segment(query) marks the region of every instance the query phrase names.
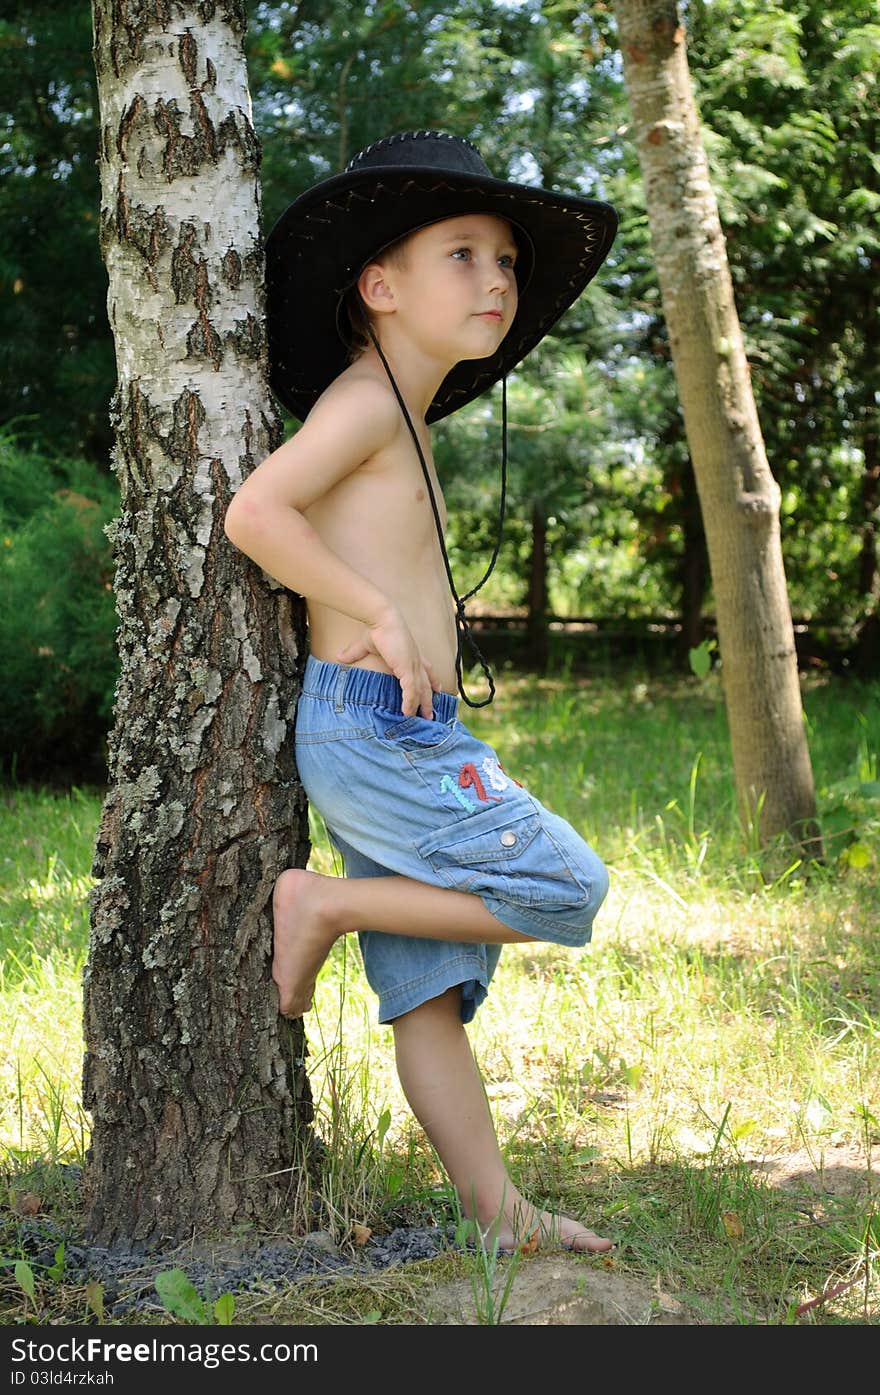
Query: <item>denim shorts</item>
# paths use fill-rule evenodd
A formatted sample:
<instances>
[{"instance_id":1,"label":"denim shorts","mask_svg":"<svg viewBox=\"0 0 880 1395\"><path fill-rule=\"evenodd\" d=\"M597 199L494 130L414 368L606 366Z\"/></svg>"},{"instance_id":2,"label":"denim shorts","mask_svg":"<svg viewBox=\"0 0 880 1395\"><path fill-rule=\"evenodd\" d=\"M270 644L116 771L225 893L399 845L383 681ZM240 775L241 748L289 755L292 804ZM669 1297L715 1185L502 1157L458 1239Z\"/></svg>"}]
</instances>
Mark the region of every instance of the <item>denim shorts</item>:
<instances>
[{"instance_id":1,"label":"denim shorts","mask_svg":"<svg viewBox=\"0 0 880 1395\"><path fill-rule=\"evenodd\" d=\"M593 920L608 890L608 872L599 857L565 820L545 808L502 763L494 748L474 736L457 716L459 697L444 691L433 692L433 718L403 715L401 685L393 675L308 656L296 712L295 751L300 781L312 806L319 812L351 878L398 875L476 895L501 923L529 937L577 948L590 941ZM468 1023L485 996L503 946L403 936L363 928L358 937L367 979L379 998L379 1023L386 1023L456 985L462 985L461 1016Z\"/></svg>"}]
</instances>

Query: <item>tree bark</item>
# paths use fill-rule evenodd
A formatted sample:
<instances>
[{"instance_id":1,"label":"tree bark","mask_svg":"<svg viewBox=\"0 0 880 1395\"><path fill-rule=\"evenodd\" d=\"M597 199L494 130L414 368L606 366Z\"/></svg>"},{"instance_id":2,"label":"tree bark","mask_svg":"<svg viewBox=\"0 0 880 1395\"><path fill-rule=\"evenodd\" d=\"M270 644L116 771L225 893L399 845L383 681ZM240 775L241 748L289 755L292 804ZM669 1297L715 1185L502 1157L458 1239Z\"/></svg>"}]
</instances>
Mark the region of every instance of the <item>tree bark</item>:
<instances>
[{"instance_id":1,"label":"tree bark","mask_svg":"<svg viewBox=\"0 0 880 1395\"><path fill-rule=\"evenodd\" d=\"M816 854L815 794L803 719L794 635L783 569L779 524L779 489L769 469L753 397L716 201L712 190L686 58L684 35L674 0L615 0L615 11L663 305L685 425L704 520L716 606L723 679L739 808L744 823L757 823L762 840L788 829Z\"/></svg>"},{"instance_id":2,"label":"tree bark","mask_svg":"<svg viewBox=\"0 0 880 1395\"><path fill-rule=\"evenodd\" d=\"M295 775L292 717L305 623L303 603L252 565L226 541L222 522L232 494L249 470L280 443L280 423L266 386L258 140L253 128L244 52L245 0L144 6L129 0L93 0L94 57L100 101L101 245L108 275L108 311L116 346L118 381L111 408L121 505L113 533L120 670L108 759L108 786L95 848L89 955L84 977L84 1104L93 1116L85 1179L88 1233L94 1241L148 1250L192 1235L291 1225L290 1202L309 1152L312 1111L302 1027L280 1018L271 978L271 890L280 870L308 859L306 800Z\"/></svg>"}]
</instances>

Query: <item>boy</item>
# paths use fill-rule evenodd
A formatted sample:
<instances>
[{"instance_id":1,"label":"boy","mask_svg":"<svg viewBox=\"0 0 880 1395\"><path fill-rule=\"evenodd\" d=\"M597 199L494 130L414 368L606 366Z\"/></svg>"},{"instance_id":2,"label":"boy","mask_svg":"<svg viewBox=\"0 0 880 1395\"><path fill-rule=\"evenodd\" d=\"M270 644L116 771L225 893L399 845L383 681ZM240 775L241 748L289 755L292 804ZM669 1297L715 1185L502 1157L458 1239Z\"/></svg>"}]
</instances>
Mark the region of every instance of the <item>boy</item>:
<instances>
[{"instance_id":1,"label":"boy","mask_svg":"<svg viewBox=\"0 0 880 1395\"><path fill-rule=\"evenodd\" d=\"M265 571L307 599L310 645L296 717L296 759L301 782L346 863L343 879L289 868L275 882L273 975L282 1013L296 1018L310 1009L316 974L338 936L357 930L368 980L380 996L379 1021L393 1024L397 1067L406 1097L443 1161L466 1213L501 1250L510 1250L527 1237L552 1236L571 1249L602 1252L612 1245L572 1218L535 1211L507 1176L464 1025L485 997L502 945L542 940L584 946L609 883L603 863L568 823L544 808L458 720L456 688L471 706L461 682L461 642L470 636L446 556L428 425L504 376L553 325L599 267L613 238L617 218L607 205L493 179L473 145L439 131L405 132L362 150L343 174L324 181L292 203L266 241L270 379L275 394L305 422L297 434L262 462L241 486L226 515L226 535Z\"/></svg>"}]
</instances>

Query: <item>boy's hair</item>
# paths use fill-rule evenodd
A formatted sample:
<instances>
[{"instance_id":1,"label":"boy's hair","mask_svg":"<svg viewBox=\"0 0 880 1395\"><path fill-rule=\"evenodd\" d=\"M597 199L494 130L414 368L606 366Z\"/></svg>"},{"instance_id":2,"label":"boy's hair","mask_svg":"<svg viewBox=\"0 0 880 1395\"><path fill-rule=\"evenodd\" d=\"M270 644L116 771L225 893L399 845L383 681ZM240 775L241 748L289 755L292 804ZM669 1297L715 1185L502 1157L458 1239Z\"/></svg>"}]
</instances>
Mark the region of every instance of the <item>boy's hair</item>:
<instances>
[{"instance_id":1,"label":"boy's hair","mask_svg":"<svg viewBox=\"0 0 880 1395\"><path fill-rule=\"evenodd\" d=\"M373 322L356 284L347 291L343 302L348 328L348 342L347 364L351 365L370 347L371 341L361 318L363 314ZM382 250L377 256L369 259L383 265L387 263L400 270L405 270L407 263L406 248L413 233L408 233Z\"/></svg>"}]
</instances>

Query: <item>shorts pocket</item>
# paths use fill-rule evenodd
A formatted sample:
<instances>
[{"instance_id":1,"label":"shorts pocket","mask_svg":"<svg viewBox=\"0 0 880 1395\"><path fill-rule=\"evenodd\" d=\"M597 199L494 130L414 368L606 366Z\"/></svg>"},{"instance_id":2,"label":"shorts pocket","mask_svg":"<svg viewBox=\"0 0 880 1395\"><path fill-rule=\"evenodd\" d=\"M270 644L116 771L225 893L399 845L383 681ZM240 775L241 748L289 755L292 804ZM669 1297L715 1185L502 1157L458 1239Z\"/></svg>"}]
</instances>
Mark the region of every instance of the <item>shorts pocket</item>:
<instances>
[{"instance_id":1,"label":"shorts pocket","mask_svg":"<svg viewBox=\"0 0 880 1395\"><path fill-rule=\"evenodd\" d=\"M416 851L430 863L437 875L455 889L478 894L488 892L505 900L540 911L575 911L587 904L592 889L579 880L557 843L543 828L541 813L529 802L515 801L465 817L434 832L416 844Z\"/></svg>"},{"instance_id":2,"label":"shorts pocket","mask_svg":"<svg viewBox=\"0 0 880 1395\"><path fill-rule=\"evenodd\" d=\"M421 755L434 755L447 750L458 737L459 721L454 717L447 723L417 715L405 716L388 708L374 707L370 709L373 722L374 734L379 742L393 749L400 750L417 759Z\"/></svg>"}]
</instances>

